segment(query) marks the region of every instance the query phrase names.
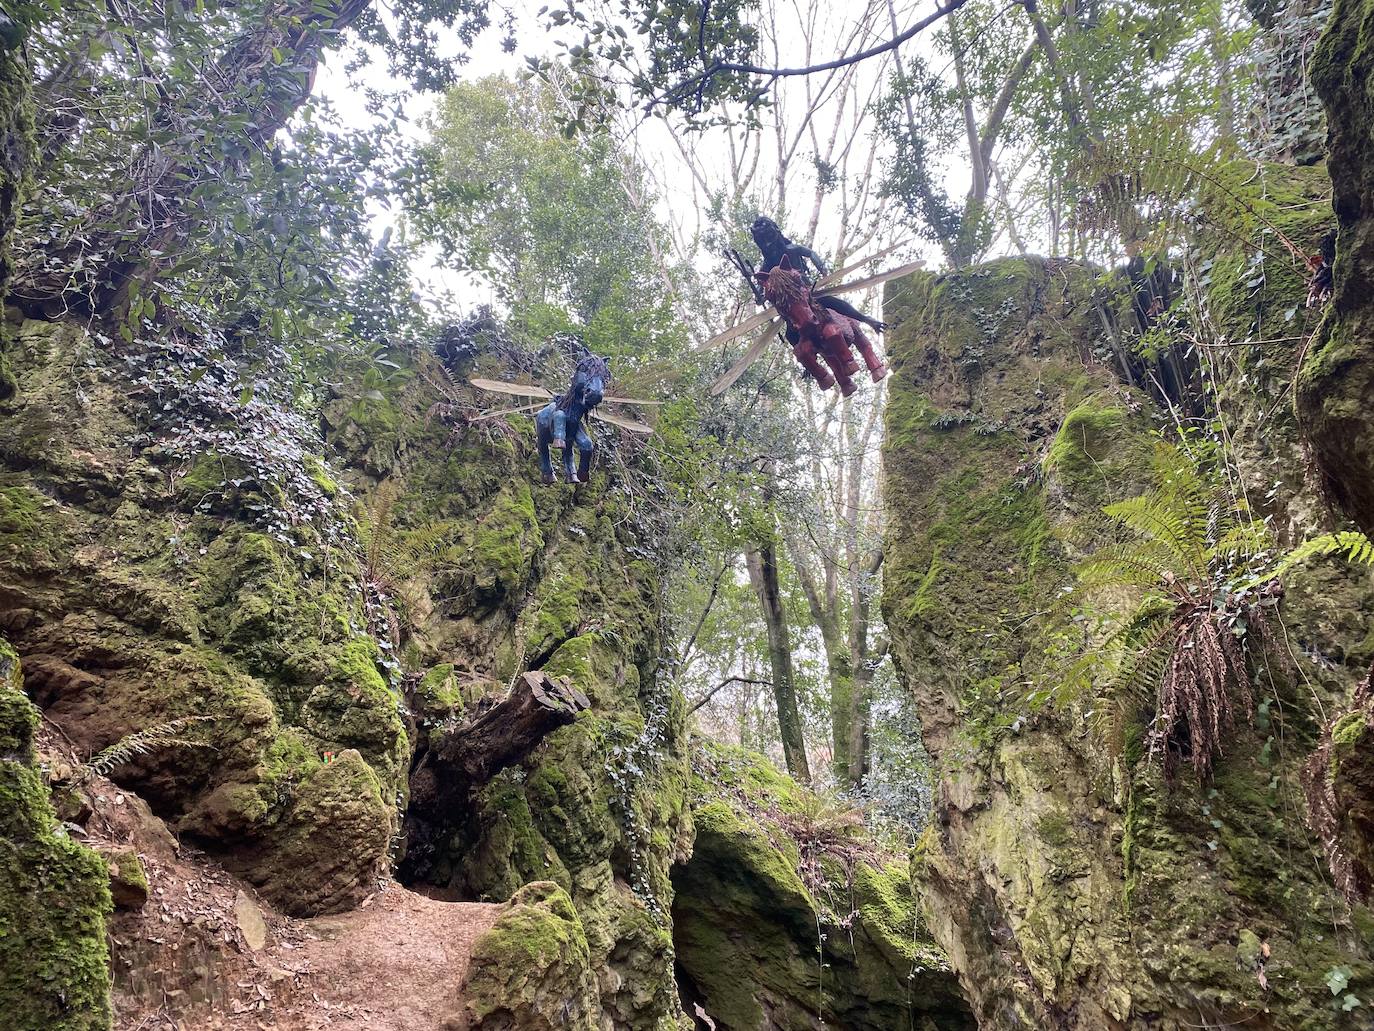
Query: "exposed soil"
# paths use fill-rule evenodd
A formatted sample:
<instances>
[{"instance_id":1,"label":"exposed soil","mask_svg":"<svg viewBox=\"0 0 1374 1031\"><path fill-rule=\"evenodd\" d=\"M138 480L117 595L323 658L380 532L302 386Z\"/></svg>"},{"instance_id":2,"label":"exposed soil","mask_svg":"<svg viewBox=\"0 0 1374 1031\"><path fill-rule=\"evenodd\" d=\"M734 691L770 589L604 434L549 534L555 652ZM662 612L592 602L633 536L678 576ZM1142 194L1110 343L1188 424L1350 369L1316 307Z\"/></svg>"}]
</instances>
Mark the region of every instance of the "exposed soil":
<instances>
[{"instance_id":1,"label":"exposed soil","mask_svg":"<svg viewBox=\"0 0 1374 1031\"><path fill-rule=\"evenodd\" d=\"M71 832L105 854L136 851L148 880L148 897L139 908L117 908L110 925L116 1031L363 1031L452 1031L462 1028L460 990L474 943L498 919L503 905L439 901L386 881L353 912L297 920L274 912L248 886L223 870L213 858L175 839L139 797L97 777L84 790L92 812L67 815ZM58 773L73 766L69 748L49 733L42 745L46 762Z\"/></svg>"},{"instance_id":2,"label":"exposed soil","mask_svg":"<svg viewBox=\"0 0 1374 1031\"><path fill-rule=\"evenodd\" d=\"M319 938L306 941L295 954L305 962L307 995L290 1014L300 1022L280 1021L274 1026L293 1031L325 1027L374 1029L378 1031L453 1031L461 1026L459 993L475 940L494 924L502 905L436 901L391 883L354 912L302 922L306 933ZM320 1022L309 1006L316 994L332 1008L333 1022Z\"/></svg>"}]
</instances>

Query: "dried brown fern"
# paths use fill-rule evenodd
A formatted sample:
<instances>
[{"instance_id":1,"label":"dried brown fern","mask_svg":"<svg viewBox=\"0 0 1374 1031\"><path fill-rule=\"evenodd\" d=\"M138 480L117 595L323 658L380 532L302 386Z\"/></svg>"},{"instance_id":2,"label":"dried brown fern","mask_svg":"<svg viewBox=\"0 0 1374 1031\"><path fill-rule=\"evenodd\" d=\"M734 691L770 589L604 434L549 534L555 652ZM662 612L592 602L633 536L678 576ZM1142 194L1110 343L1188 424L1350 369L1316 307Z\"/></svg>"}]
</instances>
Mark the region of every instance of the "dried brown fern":
<instances>
[{"instance_id":1,"label":"dried brown fern","mask_svg":"<svg viewBox=\"0 0 1374 1031\"><path fill-rule=\"evenodd\" d=\"M1355 690L1351 706L1343 713L1329 721L1323 730L1319 745L1304 765L1301 779L1308 806L1307 822L1310 828L1322 844L1335 885L1351 901L1369 898L1374 872L1350 854L1343 841L1344 812L1337 798L1332 773L1333 732L1338 725L1362 719L1367 726L1374 726L1374 665Z\"/></svg>"}]
</instances>

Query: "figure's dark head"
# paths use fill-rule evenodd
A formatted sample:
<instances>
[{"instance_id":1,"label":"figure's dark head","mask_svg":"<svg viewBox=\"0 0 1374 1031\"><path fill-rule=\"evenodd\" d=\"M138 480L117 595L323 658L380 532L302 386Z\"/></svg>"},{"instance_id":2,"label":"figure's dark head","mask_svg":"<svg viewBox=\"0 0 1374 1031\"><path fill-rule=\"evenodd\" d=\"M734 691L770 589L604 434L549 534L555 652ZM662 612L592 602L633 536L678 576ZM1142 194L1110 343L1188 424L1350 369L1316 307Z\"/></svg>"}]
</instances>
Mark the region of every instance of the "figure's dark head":
<instances>
[{"instance_id":1,"label":"figure's dark head","mask_svg":"<svg viewBox=\"0 0 1374 1031\"><path fill-rule=\"evenodd\" d=\"M774 221L766 217L761 216L754 221L751 226L751 234L755 242L762 247L766 241L771 242L784 238L780 228Z\"/></svg>"},{"instance_id":2,"label":"figure's dark head","mask_svg":"<svg viewBox=\"0 0 1374 1031\"><path fill-rule=\"evenodd\" d=\"M585 409L590 409L599 404L610 381L609 360L589 352L580 359L574 375L572 392L574 400Z\"/></svg>"}]
</instances>

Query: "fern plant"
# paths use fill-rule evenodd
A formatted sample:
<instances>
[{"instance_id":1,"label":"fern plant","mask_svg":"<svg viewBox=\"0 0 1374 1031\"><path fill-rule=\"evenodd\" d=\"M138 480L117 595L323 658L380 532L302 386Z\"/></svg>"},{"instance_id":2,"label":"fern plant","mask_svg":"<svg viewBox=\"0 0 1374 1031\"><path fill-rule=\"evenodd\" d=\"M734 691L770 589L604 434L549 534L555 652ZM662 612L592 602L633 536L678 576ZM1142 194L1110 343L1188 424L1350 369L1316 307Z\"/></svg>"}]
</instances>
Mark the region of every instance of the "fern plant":
<instances>
[{"instance_id":1,"label":"fern plant","mask_svg":"<svg viewBox=\"0 0 1374 1031\"><path fill-rule=\"evenodd\" d=\"M1032 694L1032 701L1096 696L1093 712L1106 716L1114 741L1121 741L1125 725L1140 711L1154 710L1146 741L1150 759L1160 759L1169 778L1185 758L1200 777L1207 777L1238 719L1253 716L1254 696L1246 650L1270 643L1266 613L1282 594L1276 579L1256 575L1269 566L1271 542L1267 529L1220 477L1206 473L1206 444L1194 440L1186 448L1160 441L1152 455L1154 490L1104 508L1122 536L1078 564L1075 584L1057 604L1058 620L1075 626L1077 637L1060 635L1061 658Z\"/></svg>"},{"instance_id":2,"label":"fern plant","mask_svg":"<svg viewBox=\"0 0 1374 1031\"><path fill-rule=\"evenodd\" d=\"M1374 542L1365 534L1359 531L1338 531L1308 539L1283 556L1275 566L1265 576L1270 579L1280 577L1295 566L1310 559L1332 556L1339 556L1349 563L1374 566Z\"/></svg>"},{"instance_id":3,"label":"fern plant","mask_svg":"<svg viewBox=\"0 0 1374 1031\"><path fill-rule=\"evenodd\" d=\"M1221 205L1235 214L1243 212L1264 230L1258 240L1239 238L1236 242L1266 250L1268 238L1278 242L1290 258L1309 275L1316 274L1320 256L1309 254L1263 211L1268 202L1262 176L1235 182L1225 171L1232 158L1217 147L1200 153L1195 147L1194 128L1188 121L1170 118L1143 122L1081 153L1069 170L1069 182L1079 184L1073 213L1075 227L1088 239L1120 241L1130 254L1143 256L1173 254L1203 222L1213 232L1226 233L1225 221L1208 216L1207 209Z\"/></svg>"},{"instance_id":4,"label":"fern plant","mask_svg":"<svg viewBox=\"0 0 1374 1031\"><path fill-rule=\"evenodd\" d=\"M415 606L411 581L427 572L459 564L463 557L462 549L456 546L463 536L464 524L458 521L444 520L429 522L408 531L396 526L395 509L400 492L397 480L387 480L377 488L368 506L358 508L357 517L364 584L368 601L369 622L395 645L399 643L402 627L411 623L411 613Z\"/></svg>"},{"instance_id":5,"label":"fern plant","mask_svg":"<svg viewBox=\"0 0 1374 1031\"><path fill-rule=\"evenodd\" d=\"M118 741L97 753L76 769L76 777L83 783L96 777L107 776L116 769L140 756L175 747L207 747L207 742L186 739L180 735L195 724L214 721L215 716L197 715L172 720L126 735Z\"/></svg>"}]
</instances>

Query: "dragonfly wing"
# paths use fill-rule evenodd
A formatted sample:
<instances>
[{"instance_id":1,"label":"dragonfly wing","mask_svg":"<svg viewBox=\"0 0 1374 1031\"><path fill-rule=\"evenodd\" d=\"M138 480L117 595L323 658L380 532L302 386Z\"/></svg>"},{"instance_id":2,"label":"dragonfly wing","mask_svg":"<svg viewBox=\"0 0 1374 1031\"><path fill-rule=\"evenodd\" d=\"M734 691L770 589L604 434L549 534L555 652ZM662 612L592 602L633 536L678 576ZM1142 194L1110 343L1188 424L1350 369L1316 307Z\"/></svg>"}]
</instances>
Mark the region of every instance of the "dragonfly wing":
<instances>
[{"instance_id":1,"label":"dragonfly wing","mask_svg":"<svg viewBox=\"0 0 1374 1031\"><path fill-rule=\"evenodd\" d=\"M722 377L709 388L709 393L713 396L718 396L736 382L743 374L764 352L778 327L777 323L770 323L759 336L740 360Z\"/></svg>"},{"instance_id":2,"label":"dragonfly wing","mask_svg":"<svg viewBox=\"0 0 1374 1031\"><path fill-rule=\"evenodd\" d=\"M884 259L905 244L898 243L868 257L861 259L823 277L817 281L817 290L823 289L830 285L838 283L845 277L866 265Z\"/></svg>"},{"instance_id":3,"label":"dragonfly wing","mask_svg":"<svg viewBox=\"0 0 1374 1031\"><path fill-rule=\"evenodd\" d=\"M752 332L778 316L776 308L770 305L765 310L738 324L716 335L696 349L698 353L706 351L722 345L738 337Z\"/></svg>"},{"instance_id":4,"label":"dragonfly wing","mask_svg":"<svg viewBox=\"0 0 1374 1031\"><path fill-rule=\"evenodd\" d=\"M654 429L646 424L632 419L596 411L591 414L597 419L626 430L633 432L647 435L652 433Z\"/></svg>"},{"instance_id":5,"label":"dragonfly wing","mask_svg":"<svg viewBox=\"0 0 1374 1031\"><path fill-rule=\"evenodd\" d=\"M925 262L919 260L857 281L826 288L817 292L823 295L834 295L865 290L924 268Z\"/></svg>"},{"instance_id":6,"label":"dragonfly wing","mask_svg":"<svg viewBox=\"0 0 1374 1031\"><path fill-rule=\"evenodd\" d=\"M487 391L517 396L550 399L553 395L545 388L533 385L511 383L490 379L474 378L469 381L472 386Z\"/></svg>"},{"instance_id":7,"label":"dragonfly wing","mask_svg":"<svg viewBox=\"0 0 1374 1031\"><path fill-rule=\"evenodd\" d=\"M609 403L648 406L662 406L666 402L654 400L633 399L607 396L602 399L604 403Z\"/></svg>"},{"instance_id":8,"label":"dragonfly wing","mask_svg":"<svg viewBox=\"0 0 1374 1031\"><path fill-rule=\"evenodd\" d=\"M475 422L487 420L507 415L521 413L535 410L543 407L545 402L541 401L536 403L502 410L484 413L471 419Z\"/></svg>"}]
</instances>

